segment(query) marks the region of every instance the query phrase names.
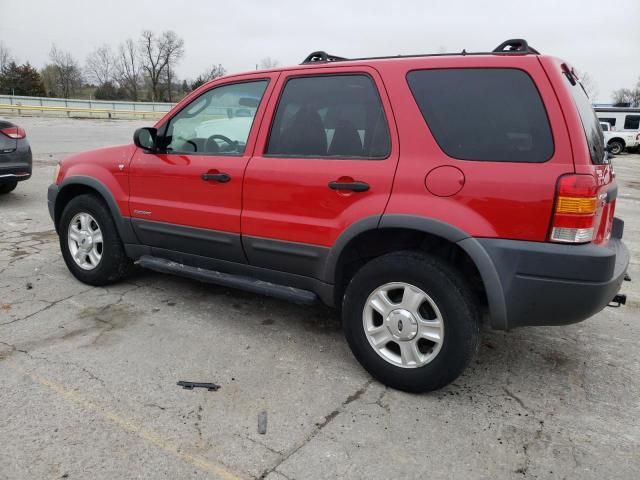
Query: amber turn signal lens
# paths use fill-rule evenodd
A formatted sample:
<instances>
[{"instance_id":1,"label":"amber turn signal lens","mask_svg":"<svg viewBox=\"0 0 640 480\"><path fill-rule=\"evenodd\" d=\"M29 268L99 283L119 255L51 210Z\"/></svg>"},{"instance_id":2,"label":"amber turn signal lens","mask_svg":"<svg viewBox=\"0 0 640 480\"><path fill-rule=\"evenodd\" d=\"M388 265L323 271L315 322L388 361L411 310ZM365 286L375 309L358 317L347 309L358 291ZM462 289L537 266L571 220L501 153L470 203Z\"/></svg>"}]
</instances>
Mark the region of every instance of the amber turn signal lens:
<instances>
[{"instance_id":1,"label":"amber turn signal lens","mask_svg":"<svg viewBox=\"0 0 640 480\"><path fill-rule=\"evenodd\" d=\"M557 198L556 213L585 214L594 214L597 209L597 197L567 197L561 196Z\"/></svg>"}]
</instances>

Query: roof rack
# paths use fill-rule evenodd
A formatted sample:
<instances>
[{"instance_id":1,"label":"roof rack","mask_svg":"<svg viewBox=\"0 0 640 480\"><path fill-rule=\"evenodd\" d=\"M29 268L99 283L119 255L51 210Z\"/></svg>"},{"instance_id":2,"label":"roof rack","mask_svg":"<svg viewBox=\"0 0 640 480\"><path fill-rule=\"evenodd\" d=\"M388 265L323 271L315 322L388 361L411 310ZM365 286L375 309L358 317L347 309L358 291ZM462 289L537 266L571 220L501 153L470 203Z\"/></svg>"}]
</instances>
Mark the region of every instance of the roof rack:
<instances>
[{"instance_id":1,"label":"roof rack","mask_svg":"<svg viewBox=\"0 0 640 480\"><path fill-rule=\"evenodd\" d=\"M530 53L539 55L541 53L532 47L530 47L527 41L523 39L509 39L502 43L491 52L494 53L516 53L520 54L524 53L526 54Z\"/></svg>"},{"instance_id":2,"label":"roof rack","mask_svg":"<svg viewBox=\"0 0 640 480\"><path fill-rule=\"evenodd\" d=\"M356 58L350 59L329 54L323 51L315 51L306 57L302 64L324 63L351 60L355 61L362 60L385 59L397 58L416 57L432 57L456 55L477 55L500 54L531 54L540 55L540 52L529 45L527 41L523 39L509 39L500 44L500 45L490 52L467 52L465 48L459 53L447 53L429 54L407 55L368 57Z\"/></svg>"},{"instance_id":3,"label":"roof rack","mask_svg":"<svg viewBox=\"0 0 640 480\"><path fill-rule=\"evenodd\" d=\"M308 55L302 63L303 64L315 63L322 62L327 62L342 61L347 60L346 58L328 54L324 51L316 51Z\"/></svg>"}]
</instances>

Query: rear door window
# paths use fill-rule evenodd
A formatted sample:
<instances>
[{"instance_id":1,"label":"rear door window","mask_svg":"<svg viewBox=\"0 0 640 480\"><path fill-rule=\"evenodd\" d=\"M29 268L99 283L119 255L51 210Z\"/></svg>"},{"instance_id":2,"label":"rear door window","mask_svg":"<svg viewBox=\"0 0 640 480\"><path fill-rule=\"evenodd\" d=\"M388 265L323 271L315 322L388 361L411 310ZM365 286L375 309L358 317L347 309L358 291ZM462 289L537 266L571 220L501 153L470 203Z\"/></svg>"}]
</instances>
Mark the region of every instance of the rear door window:
<instances>
[{"instance_id":1,"label":"rear door window","mask_svg":"<svg viewBox=\"0 0 640 480\"><path fill-rule=\"evenodd\" d=\"M500 68L461 68L457 69L436 69L412 71L407 76L409 86L427 125L442 150L448 155L457 159L514 162L543 162L550 159L554 150L553 138L546 111L537 89L530 76L521 70Z\"/></svg>"},{"instance_id":2,"label":"rear door window","mask_svg":"<svg viewBox=\"0 0 640 480\"><path fill-rule=\"evenodd\" d=\"M389 156L390 148L390 136L387 122L379 95L373 80L365 74L342 74L292 78L288 80L283 90L272 125L266 154L272 156L305 158L330 158L383 159Z\"/></svg>"}]
</instances>

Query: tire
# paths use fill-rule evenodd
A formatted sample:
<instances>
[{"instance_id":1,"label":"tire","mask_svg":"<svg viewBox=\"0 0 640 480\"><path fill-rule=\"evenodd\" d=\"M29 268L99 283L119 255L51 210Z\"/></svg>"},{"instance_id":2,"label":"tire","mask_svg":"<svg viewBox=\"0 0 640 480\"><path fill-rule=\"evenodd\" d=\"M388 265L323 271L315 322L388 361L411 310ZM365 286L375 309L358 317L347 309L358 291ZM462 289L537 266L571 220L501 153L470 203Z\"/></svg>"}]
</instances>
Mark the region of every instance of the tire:
<instances>
[{"instance_id":1,"label":"tire","mask_svg":"<svg viewBox=\"0 0 640 480\"><path fill-rule=\"evenodd\" d=\"M617 140L613 140L608 143L608 144L610 148L610 152L614 155L618 155L622 153L623 152L625 147L623 143Z\"/></svg>"},{"instance_id":2,"label":"tire","mask_svg":"<svg viewBox=\"0 0 640 480\"><path fill-rule=\"evenodd\" d=\"M65 207L62 213L58 227L60 246L64 260L68 268L77 279L84 283L95 286L102 286L114 283L128 276L133 268L133 263L126 255L112 216L105 203L99 197L89 194L84 194L73 198ZM96 241L90 240L96 250L85 252L81 245L82 240L75 241L71 237L71 229L72 223L75 234L80 236L86 241L91 235ZM83 258L81 263L75 259L72 249L78 251L78 257ZM88 220L86 229L83 225L83 219ZM100 235L103 241L98 242Z\"/></svg>"},{"instance_id":3,"label":"tire","mask_svg":"<svg viewBox=\"0 0 640 480\"><path fill-rule=\"evenodd\" d=\"M438 257L415 251L399 251L373 259L358 271L348 285L343 300L343 329L349 345L355 357L370 374L384 384L396 389L416 393L436 390L450 383L459 376L471 360L478 348L480 336L480 318L476 302L461 273ZM370 328L390 340L383 349L375 349L364 328ZM410 343L427 334L432 338L440 337L438 341L418 340L418 355L406 355L416 361L405 362L400 352L411 351ZM368 301L377 302L379 292L385 292L386 299L393 301L382 310L390 312L385 318ZM416 298L417 307L413 311L417 315L407 314L414 307L404 310L398 307L407 299ZM392 335L409 336L415 334L414 340L399 340ZM421 325L431 325L424 333ZM384 345L386 340L381 340L379 345ZM439 328L442 332L434 334ZM401 291L399 285L405 285Z\"/></svg>"},{"instance_id":4,"label":"tire","mask_svg":"<svg viewBox=\"0 0 640 480\"><path fill-rule=\"evenodd\" d=\"M0 194L7 194L14 190L17 186L17 182L7 183L0 185Z\"/></svg>"}]
</instances>

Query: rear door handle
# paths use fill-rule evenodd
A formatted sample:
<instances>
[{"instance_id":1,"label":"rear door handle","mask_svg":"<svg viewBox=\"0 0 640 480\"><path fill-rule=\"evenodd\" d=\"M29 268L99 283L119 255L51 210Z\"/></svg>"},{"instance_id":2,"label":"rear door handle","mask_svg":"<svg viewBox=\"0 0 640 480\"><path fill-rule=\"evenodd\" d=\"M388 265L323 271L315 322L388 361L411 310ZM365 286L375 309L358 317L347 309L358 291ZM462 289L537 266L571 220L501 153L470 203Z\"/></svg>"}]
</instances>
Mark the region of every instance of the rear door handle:
<instances>
[{"instance_id":1,"label":"rear door handle","mask_svg":"<svg viewBox=\"0 0 640 480\"><path fill-rule=\"evenodd\" d=\"M366 182L356 181L346 182L332 181L328 183L328 187L333 190L343 190L357 192L363 192L367 191L371 187Z\"/></svg>"},{"instance_id":2,"label":"rear door handle","mask_svg":"<svg viewBox=\"0 0 640 480\"><path fill-rule=\"evenodd\" d=\"M224 173L205 173L201 175L201 178L206 181L213 181L221 183L225 183L229 182L231 178L228 174Z\"/></svg>"}]
</instances>

